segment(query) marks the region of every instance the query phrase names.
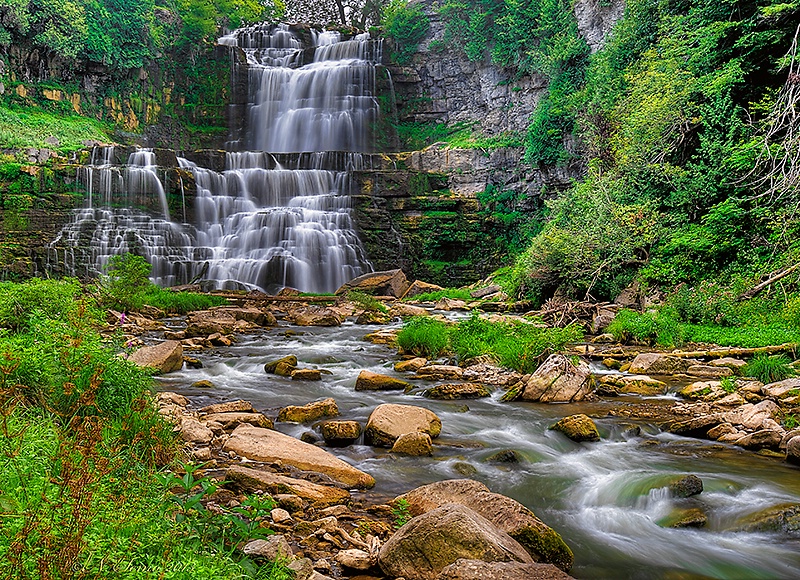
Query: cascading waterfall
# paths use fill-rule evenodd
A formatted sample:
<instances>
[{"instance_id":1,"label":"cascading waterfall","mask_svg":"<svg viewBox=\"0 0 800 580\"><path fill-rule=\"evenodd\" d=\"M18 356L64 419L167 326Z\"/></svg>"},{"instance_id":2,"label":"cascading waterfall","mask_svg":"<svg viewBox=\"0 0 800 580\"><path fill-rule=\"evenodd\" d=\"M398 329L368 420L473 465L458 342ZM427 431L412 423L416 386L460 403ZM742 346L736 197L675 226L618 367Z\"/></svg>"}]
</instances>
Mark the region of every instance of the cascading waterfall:
<instances>
[{"instance_id":1,"label":"cascading waterfall","mask_svg":"<svg viewBox=\"0 0 800 580\"><path fill-rule=\"evenodd\" d=\"M166 187L159 177L153 150L142 149L131 154L123 167L112 164L114 149L99 147L93 151L91 163L80 171L80 181L86 185L88 206L76 212L74 221L65 227L53 246L66 246L64 264L76 275L79 264L87 264L90 270L100 270L113 255L129 251L144 255L153 266L153 282L164 285L181 284L200 277L214 282L217 288L257 288L267 290L288 286L311 292L329 292L371 268L350 218L349 171L363 169L363 153L372 150L371 129L380 112L375 94L375 65L381 60L381 44L364 34L345 40L339 32L312 32L312 51L285 25L263 25L242 29L220 39L220 44L240 47L247 57L249 93L247 126L226 155L225 171L216 172L179 157L179 167L194 174L196 190L189 224L171 221ZM181 199L182 211L176 216L186 221L186 207ZM313 52L313 62L305 62ZM284 165L275 159L279 153Z\"/></svg>"}]
</instances>

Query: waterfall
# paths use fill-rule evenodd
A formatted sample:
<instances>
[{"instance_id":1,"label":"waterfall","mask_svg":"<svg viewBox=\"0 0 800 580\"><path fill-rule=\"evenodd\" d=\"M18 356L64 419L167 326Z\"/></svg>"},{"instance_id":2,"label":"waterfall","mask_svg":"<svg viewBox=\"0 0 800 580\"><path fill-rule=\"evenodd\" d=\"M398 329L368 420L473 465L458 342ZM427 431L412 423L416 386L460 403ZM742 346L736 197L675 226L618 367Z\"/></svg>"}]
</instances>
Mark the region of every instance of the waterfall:
<instances>
[{"instance_id":1,"label":"waterfall","mask_svg":"<svg viewBox=\"0 0 800 580\"><path fill-rule=\"evenodd\" d=\"M78 274L101 271L112 255L130 251L144 256L153 265L152 280L164 286L185 283L202 273L216 288L273 290L287 285L307 292L331 292L345 282L372 269L351 220L349 192L350 171L364 168L364 155L373 149L371 130L380 113L375 93L375 65L381 60L381 44L364 33L348 40L337 31L311 31L309 47L286 25L259 25L237 30L219 40L220 44L239 48L246 55L249 94L245 129L232 143L221 173L178 156L179 169L193 173L197 191L193 199L185 194L182 178L178 178L180 211L172 210L181 223L172 220L165 172L156 165L156 154L147 148L134 151L123 165L114 165L114 148L95 147L89 164L79 171L79 181L86 187L87 207L79 209L51 247L65 247L63 262L68 272Z\"/></svg>"}]
</instances>

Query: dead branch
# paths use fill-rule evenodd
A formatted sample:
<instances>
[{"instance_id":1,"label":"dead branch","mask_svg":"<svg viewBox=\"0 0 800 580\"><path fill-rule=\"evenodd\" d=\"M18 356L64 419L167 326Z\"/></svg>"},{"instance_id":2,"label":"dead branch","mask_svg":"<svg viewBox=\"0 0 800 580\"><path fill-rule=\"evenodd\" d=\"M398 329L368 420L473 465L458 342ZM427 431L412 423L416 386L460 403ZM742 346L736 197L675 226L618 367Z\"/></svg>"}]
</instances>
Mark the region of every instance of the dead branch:
<instances>
[{"instance_id":1,"label":"dead branch","mask_svg":"<svg viewBox=\"0 0 800 580\"><path fill-rule=\"evenodd\" d=\"M773 275L766 280L758 284L749 290L737 297L736 301L741 301L752 298L764 289L787 276L799 268L800 268L800 262Z\"/></svg>"}]
</instances>

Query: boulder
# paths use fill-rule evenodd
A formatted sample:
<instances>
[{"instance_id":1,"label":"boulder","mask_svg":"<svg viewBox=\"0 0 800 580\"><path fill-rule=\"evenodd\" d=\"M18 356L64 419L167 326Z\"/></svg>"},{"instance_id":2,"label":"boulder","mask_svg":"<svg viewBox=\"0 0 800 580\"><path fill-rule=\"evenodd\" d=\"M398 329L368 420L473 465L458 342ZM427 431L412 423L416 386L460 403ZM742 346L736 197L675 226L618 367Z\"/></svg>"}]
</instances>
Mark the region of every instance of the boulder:
<instances>
[{"instance_id":1,"label":"boulder","mask_svg":"<svg viewBox=\"0 0 800 580\"><path fill-rule=\"evenodd\" d=\"M281 508L276 508L271 510L270 515L273 522L277 524L288 524L294 521L292 517L289 512Z\"/></svg>"},{"instance_id":2,"label":"boulder","mask_svg":"<svg viewBox=\"0 0 800 580\"><path fill-rule=\"evenodd\" d=\"M292 380L296 380L317 381L321 380L321 371L318 369L296 369L290 374Z\"/></svg>"},{"instance_id":3,"label":"boulder","mask_svg":"<svg viewBox=\"0 0 800 580\"><path fill-rule=\"evenodd\" d=\"M401 528L381 547L378 557L378 563L385 574L392 577L402 577L408 580L434 580L441 570L459 559L490 561L515 561L532 564L531 556L506 533L498 529L489 521L470 509L459 504L447 504L414 518Z\"/></svg>"},{"instance_id":4,"label":"boulder","mask_svg":"<svg viewBox=\"0 0 800 580\"><path fill-rule=\"evenodd\" d=\"M341 566L348 569L364 571L369 570L372 565L372 560L369 553L359 549L347 549L338 552L335 557L336 562Z\"/></svg>"},{"instance_id":5,"label":"boulder","mask_svg":"<svg viewBox=\"0 0 800 580\"><path fill-rule=\"evenodd\" d=\"M224 430L231 430L241 424L247 424L268 429L274 429L273 422L261 413L237 412L227 412L225 413L214 413L206 415L203 419L206 422L216 422L220 424Z\"/></svg>"},{"instance_id":6,"label":"boulder","mask_svg":"<svg viewBox=\"0 0 800 580\"><path fill-rule=\"evenodd\" d=\"M795 464L800 464L800 434L788 440L786 447L786 461Z\"/></svg>"},{"instance_id":7,"label":"boulder","mask_svg":"<svg viewBox=\"0 0 800 580\"><path fill-rule=\"evenodd\" d=\"M188 337L208 336L216 333L223 334L231 334L234 330L236 319L233 313L225 310L211 309L212 310L197 311L189 313L187 317L187 327L184 334Z\"/></svg>"},{"instance_id":8,"label":"boulder","mask_svg":"<svg viewBox=\"0 0 800 580\"><path fill-rule=\"evenodd\" d=\"M725 367L730 368L735 374L739 375L742 368L748 364L743 360L730 357L725 357L713 360L708 363L709 365L717 367Z\"/></svg>"},{"instance_id":9,"label":"boulder","mask_svg":"<svg viewBox=\"0 0 800 580\"><path fill-rule=\"evenodd\" d=\"M286 538L281 534L276 534L270 536L265 539L258 539L249 541L243 548L243 553L248 556L253 557L263 558L270 561L293 559L293 552Z\"/></svg>"},{"instance_id":10,"label":"boulder","mask_svg":"<svg viewBox=\"0 0 800 580\"><path fill-rule=\"evenodd\" d=\"M473 383L456 383L452 384L441 384L424 391L423 395L428 398L442 400L473 399L487 397L491 396L491 391L484 385Z\"/></svg>"},{"instance_id":11,"label":"boulder","mask_svg":"<svg viewBox=\"0 0 800 580\"><path fill-rule=\"evenodd\" d=\"M356 421L329 421L322 424L320 428L321 433L326 444L330 446L346 446L354 443L360 436L362 432L362 425Z\"/></svg>"},{"instance_id":12,"label":"boulder","mask_svg":"<svg viewBox=\"0 0 800 580\"><path fill-rule=\"evenodd\" d=\"M744 517L738 521L733 531L740 531L754 533L776 532L785 533L791 533L795 534L800 532L800 504L784 504L779 506L770 507Z\"/></svg>"},{"instance_id":13,"label":"boulder","mask_svg":"<svg viewBox=\"0 0 800 580\"><path fill-rule=\"evenodd\" d=\"M725 422L724 414L714 414L704 415L685 420L675 421L665 425L665 429L672 433L690 437L703 438L707 437L709 430Z\"/></svg>"},{"instance_id":14,"label":"boulder","mask_svg":"<svg viewBox=\"0 0 800 580\"><path fill-rule=\"evenodd\" d=\"M287 318L299 326L319 326L324 327L341 326L343 319L339 313L331 308L316 306L309 306L292 311Z\"/></svg>"},{"instance_id":15,"label":"boulder","mask_svg":"<svg viewBox=\"0 0 800 580\"><path fill-rule=\"evenodd\" d=\"M214 388L215 386L213 382L209 380L200 380L192 383L191 386L193 388L204 388L202 389Z\"/></svg>"},{"instance_id":16,"label":"boulder","mask_svg":"<svg viewBox=\"0 0 800 580\"><path fill-rule=\"evenodd\" d=\"M514 464L519 463L523 460L517 451L508 449L497 452L484 460L486 463L503 464Z\"/></svg>"},{"instance_id":17,"label":"boulder","mask_svg":"<svg viewBox=\"0 0 800 580\"><path fill-rule=\"evenodd\" d=\"M608 374L594 375L598 395L613 396L624 394L635 394L645 396L663 395L666 391L667 385L663 382L644 375Z\"/></svg>"},{"instance_id":18,"label":"boulder","mask_svg":"<svg viewBox=\"0 0 800 580\"><path fill-rule=\"evenodd\" d=\"M658 353L640 353L632 362L629 370L632 374L661 375L671 375L685 373L692 365L703 364L697 360L671 356L666 354Z\"/></svg>"},{"instance_id":19,"label":"boulder","mask_svg":"<svg viewBox=\"0 0 800 580\"><path fill-rule=\"evenodd\" d=\"M777 449L781 441L783 433L772 429L763 429L758 431L744 435L733 442L736 445L749 449L757 449L772 448Z\"/></svg>"},{"instance_id":20,"label":"boulder","mask_svg":"<svg viewBox=\"0 0 800 580\"><path fill-rule=\"evenodd\" d=\"M734 375L733 370L725 366L717 366L702 364L695 364L687 368L686 373L690 376L702 378L720 378Z\"/></svg>"},{"instance_id":21,"label":"boulder","mask_svg":"<svg viewBox=\"0 0 800 580\"><path fill-rule=\"evenodd\" d=\"M166 341L153 346L146 346L138 349L130 355L129 360L141 367L147 367L156 369L156 371L162 374L180 370L183 365L183 349L182 344L178 341Z\"/></svg>"},{"instance_id":22,"label":"boulder","mask_svg":"<svg viewBox=\"0 0 800 580\"><path fill-rule=\"evenodd\" d=\"M276 371L279 365L283 364L293 368L297 366L298 360L296 356L292 355L288 355L288 356L269 362L264 365L264 371L269 374L276 374Z\"/></svg>"},{"instance_id":23,"label":"boulder","mask_svg":"<svg viewBox=\"0 0 800 580\"><path fill-rule=\"evenodd\" d=\"M761 391L765 396L776 399L783 399L794 395L800 392L800 378L790 378L778 382L767 384L762 387Z\"/></svg>"},{"instance_id":24,"label":"boulder","mask_svg":"<svg viewBox=\"0 0 800 580\"><path fill-rule=\"evenodd\" d=\"M406 433L423 432L434 438L439 436L442 426L441 421L433 412L421 407L407 405L389 404L382 404L375 408L369 417L365 432L365 441L374 446L391 448L399 437Z\"/></svg>"},{"instance_id":25,"label":"boulder","mask_svg":"<svg viewBox=\"0 0 800 580\"><path fill-rule=\"evenodd\" d=\"M592 390L594 385L588 365L582 361L576 365L570 358L559 354L553 354L532 374L524 384L520 397L523 400L543 402L575 402L584 400Z\"/></svg>"},{"instance_id":26,"label":"boulder","mask_svg":"<svg viewBox=\"0 0 800 580\"><path fill-rule=\"evenodd\" d=\"M396 500L403 499L407 502L409 511L412 516L417 516L449 503L461 504L475 511L512 537L524 547L535 561L551 563L566 571L572 567L573 555L558 533L537 518L532 511L513 499L490 491L484 484L470 479L455 479L442 481L420 487L400 496Z\"/></svg>"},{"instance_id":27,"label":"boulder","mask_svg":"<svg viewBox=\"0 0 800 580\"><path fill-rule=\"evenodd\" d=\"M615 320L618 311L610 309L603 308L593 316L590 328L591 334L599 334L605 331L611 323Z\"/></svg>"},{"instance_id":28,"label":"boulder","mask_svg":"<svg viewBox=\"0 0 800 580\"><path fill-rule=\"evenodd\" d=\"M706 514L700 508L692 508L688 509L679 509L675 510L667 516L657 522L659 526L667 528L697 528L704 527L708 521Z\"/></svg>"},{"instance_id":29,"label":"boulder","mask_svg":"<svg viewBox=\"0 0 800 580\"><path fill-rule=\"evenodd\" d=\"M463 375L463 369L457 366L451 365L427 365L418 369L416 373L417 377L426 380L436 381L443 380L460 380Z\"/></svg>"},{"instance_id":30,"label":"boulder","mask_svg":"<svg viewBox=\"0 0 800 580\"><path fill-rule=\"evenodd\" d=\"M375 485L374 478L318 447L306 443L277 431L259 428L248 425L239 425L224 444L223 450L235 452L239 455L255 461L275 462L279 461L286 465L291 465L302 470L313 471L327 475L336 481L355 488L369 488Z\"/></svg>"},{"instance_id":31,"label":"boulder","mask_svg":"<svg viewBox=\"0 0 800 580\"><path fill-rule=\"evenodd\" d=\"M748 429L755 430L762 429L766 420L771 420L780 419L783 413L780 408L774 401L769 400L765 400L756 404L747 404L728 412L724 415L727 421L734 425L740 425Z\"/></svg>"},{"instance_id":32,"label":"boulder","mask_svg":"<svg viewBox=\"0 0 800 580\"><path fill-rule=\"evenodd\" d=\"M187 442L202 444L206 445L210 443L214 436L212 431L193 417L183 417L180 423L180 435L183 440Z\"/></svg>"},{"instance_id":33,"label":"boulder","mask_svg":"<svg viewBox=\"0 0 800 580\"><path fill-rule=\"evenodd\" d=\"M227 469L225 479L232 482L236 487L247 492L261 491L272 494L288 493L308 501L316 507L323 507L345 503L350 500L350 493L346 490L336 487L318 484L302 479L296 479L283 475L250 468L234 464Z\"/></svg>"},{"instance_id":34,"label":"boulder","mask_svg":"<svg viewBox=\"0 0 800 580\"><path fill-rule=\"evenodd\" d=\"M428 283L418 280L414 280L410 285L401 298L405 299L414 297L422 294L443 291L444 288L435 284Z\"/></svg>"},{"instance_id":35,"label":"boulder","mask_svg":"<svg viewBox=\"0 0 800 580\"><path fill-rule=\"evenodd\" d=\"M170 391L166 391L157 394L157 399L160 404L170 404L175 405L181 407L187 407L189 403L188 399L184 396Z\"/></svg>"},{"instance_id":36,"label":"boulder","mask_svg":"<svg viewBox=\"0 0 800 580\"><path fill-rule=\"evenodd\" d=\"M456 299L452 299L445 297L443 297L435 303L434 308L438 310L448 311L457 310L467 310L467 305L465 301Z\"/></svg>"},{"instance_id":37,"label":"boulder","mask_svg":"<svg viewBox=\"0 0 800 580\"><path fill-rule=\"evenodd\" d=\"M362 370L357 378L355 386L355 391L376 391L399 390L404 390L412 386L408 382L385 375L376 373L366 370Z\"/></svg>"},{"instance_id":38,"label":"boulder","mask_svg":"<svg viewBox=\"0 0 800 580\"><path fill-rule=\"evenodd\" d=\"M382 344L394 347L396 344L397 336L400 330L396 329L384 329L365 335L363 339L374 344Z\"/></svg>"},{"instance_id":39,"label":"boulder","mask_svg":"<svg viewBox=\"0 0 800 580\"><path fill-rule=\"evenodd\" d=\"M698 381L688 385L679 391L679 396L693 400L697 400L712 401L723 397L727 395L726 391L722 390L720 381Z\"/></svg>"},{"instance_id":40,"label":"boulder","mask_svg":"<svg viewBox=\"0 0 800 580\"><path fill-rule=\"evenodd\" d=\"M374 272L362 275L349 281L336 290L335 294L340 295L352 290L358 290L368 294L384 296L391 296L397 298L402 297L411 286L402 270L398 269L386 271Z\"/></svg>"},{"instance_id":41,"label":"boulder","mask_svg":"<svg viewBox=\"0 0 800 580\"><path fill-rule=\"evenodd\" d=\"M430 312L424 308L407 304L397 303L390 307L388 314L391 317L407 318L417 316L429 316Z\"/></svg>"},{"instance_id":42,"label":"boulder","mask_svg":"<svg viewBox=\"0 0 800 580\"><path fill-rule=\"evenodd\" d=\"M700 494L703 490L703 484L701 479L694 475L688 475L679 478L671 482L667 486L674 497L685 498Z\"/></svg>"},{"instance_id":43,"label":"boulder","mask_svg":"<svg viewBox=\"0 0 800 580\"><path fill-rule=\"evenodd\" d=\"M288 406L281 409L278 415L278 421L302 423L313 421L326 417L334 417L340 415L334 398L328 398L323 400L310 403L303 406Z\"/></svg>"},{"instance_id":44,"label":"boulder","mask_svg":"<svg viewBox=\"0 0 800 580\"><path fill-rule=\"evenodd\" d=\"M433 452L431 437L426 433L414 432L412 433L406 433L399 436L390 450L390 453L394 453L415 456L431 456Z\"/></svg>"},{"instance_id":45,"label":"boulder","mask_svg":"<svg viewBox=\"0 0 800 580\"><path fill-rule=\"evenodd\" d=\"M548 428L561 432L569 438L576 442L591 441L600 441L600 436L596 426L592 419L584 414L576 414L562 419Z\"/></svg>"},{"instance_id":46,"label":"boulder","mask_svg":"<svg viewBox=\"0 0 800 580\"><path fill-rule=\"evenodd\" d=\"M462 379L466 381L475 382L487 385L498 386L507 386L519 382L523 375L510 369L496 366L485 362L479 362L466 367L463 372Z\"/></svg>"},{"instance_id":47,"label":"boulder","mask_svg":"<svg viewBox=\"0 0 800 580\"><path fill-rule=\"evenodd\" d=\"M237 400L228 402L210 405L202 408L200 411L208 414L223 413L242 412L249 413L255 412L255 410L250 402L242 400Z\"/></svg>"},{"instance_id":48,"label":"boulder","mask_svg":"<svg viewBox=\"0 0 800 580\"><path fill-rule=\"evenodd\" d=\"M372 311L365 311L359 314L355 322L360 325L379 324L386 324L390 322L392 317L387 313Z\"/></svg>"},{"instance_id":49,"label":"boulder","mask_svg":"<svg viewBox=\"0 0 800 580\"><path fill-rule=\"evenodd\" d=\"M428 363L427 359L421 357L417 357L409 360L400 361L394 364L394 370L398 372L415 372Z\"/></svg>"},{"instance_id":50,"label":"boulder","mask_svg":"<svg viewBox=\"0 0 800 580\"><path fill-rule=\"evenodd\" d=\"M503 291L503 288L497 284L486 287L478 288L470 291L470 297L474 299L481 299Z\"/></svg>"},{"instance_id":51,"label":"boulder","mask_svg":"<svg viewBox=\"0 0 800 580\"><path fill-rule=\"evenodd\" d=\"M454 563L446 566L436 578L438 580L575 580L569 575L550 564L510 562L487 562L476 560L459 559Z\"/></svg>"}]
</instances>

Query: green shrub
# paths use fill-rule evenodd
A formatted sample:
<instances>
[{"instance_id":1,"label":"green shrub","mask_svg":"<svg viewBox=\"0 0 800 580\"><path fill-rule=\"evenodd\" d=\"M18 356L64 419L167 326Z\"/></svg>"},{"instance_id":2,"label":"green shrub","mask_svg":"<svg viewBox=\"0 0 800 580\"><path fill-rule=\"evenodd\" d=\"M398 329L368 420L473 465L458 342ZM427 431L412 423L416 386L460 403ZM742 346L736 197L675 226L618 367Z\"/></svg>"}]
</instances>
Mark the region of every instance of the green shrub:
<instances>
[{"instance_id":1,"label":"green shrub","mask_svg":"<svg viewBox=\"0 0 800 580\"><path fill-rule=\"evenodd\" d=\"M606 330L614 335L615 339L621 342L627 342L633 340L666 347L679 346L685 342L685 330L677 320L674 312L668 309L638 313L632 310L622 309Z\"/></svg>"},{"instance_id":2,"label":"green shrub","mask_svg":"<svg viewBox=\"0 0 800 580\"><path fill-rule=\"evenodd\" d=\"M445 288L447 289L423 293L404 299L404 301L421 302L436 302L444 298L448 298L454 300L462 300L467 301L472 300L469 289L455 288Z\"/></svg>"},{"instance_id":3,"label":"green shrub","mask_svg":"<svg viewBox=\"0 0 800 580\"><path fill-rule=\"evenodd\" d=\"M60 319L65 320L81 310L85 316L99 320L99 314L92 299L82 295L81 284L75 279L51 280L33 278L22 283L0 282L0 326L19 331L29 328L35 319Z\"/></svg>"},{"instance_id":4,"label":"green shrub","mask_svg":"<svg viewBox=\"0 0 800 580\"><path fill-rule=\"evenodd\" d=\"M743 367L742 371L743 375L753 377L766 384L783 380L796 375L796 371L791 365L791 360L785 355L755 355L748 364Z\"/></svg>"},{"instance_id":5,"label":"green shrub","mask_svg":"<svg viewBox=\"0 0 800 580\"><path fill-rule=\"evenodd\" d=\"M732 377L728 376L722 378L720 382L720 388L728 393L732 393L736 391L736 379Z\"/></svg>"},{"instance_id":6,"label":"green shrub","mask_svg":"<svg viewBox=\"0 0 800 580\"><path fill-rule=\"evenodd\" d=\"M411 318L404 326L397 337L397 343L403 350L428 358L434 358L442 354L448 346L448 324L425 316Z\"/></svg>"},{"instance_id":7,"label":"green shrub","mask_svg":"<svg viewBox=\"0 0 800 580\"><path fill-rule=\"evenodd\" d=\"M407 64L415 52L419 43L425 36L429 30L430 22L421 5L417 4L411 5L405 0L392 0L384 7L381 22L385 33L394 41L395 49L391 55L397 64Z\"/></svg>"},{"instance_id":8,"label":"green shrub","mask_svg":"<svg viewBox=\"0 0 800 580\"><path fill-rule=\"evenodd\" d=\"M346 293L346 299L354 303L365 311L385 313L389 310L385 304L374 297L363 292L355 290L352 290Z\"/></svg>"}]
</instances>

